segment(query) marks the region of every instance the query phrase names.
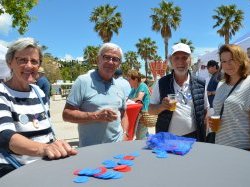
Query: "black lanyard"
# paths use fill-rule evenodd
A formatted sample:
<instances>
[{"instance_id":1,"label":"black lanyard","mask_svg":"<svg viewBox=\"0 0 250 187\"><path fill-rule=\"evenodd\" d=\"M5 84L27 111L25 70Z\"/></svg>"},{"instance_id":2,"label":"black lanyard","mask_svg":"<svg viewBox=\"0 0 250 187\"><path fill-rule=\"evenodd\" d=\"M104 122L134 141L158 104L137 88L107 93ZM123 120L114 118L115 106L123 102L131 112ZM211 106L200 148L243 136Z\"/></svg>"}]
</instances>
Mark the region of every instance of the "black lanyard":
<instances>
[{"instance_id":1,"label":"black lanyard","mask_svg":"<svg viewBox=\"0 0 250 187\"><path fill-rule=\"evenodd\" d=\"M227 96L225 100L227 99L237 86L243 79L244 78L240 78L230 91ZM224 105L225 101L224 100L220 113L220 118L222 118L222 116L224 109Z\"/></svg>"}]
</instances>

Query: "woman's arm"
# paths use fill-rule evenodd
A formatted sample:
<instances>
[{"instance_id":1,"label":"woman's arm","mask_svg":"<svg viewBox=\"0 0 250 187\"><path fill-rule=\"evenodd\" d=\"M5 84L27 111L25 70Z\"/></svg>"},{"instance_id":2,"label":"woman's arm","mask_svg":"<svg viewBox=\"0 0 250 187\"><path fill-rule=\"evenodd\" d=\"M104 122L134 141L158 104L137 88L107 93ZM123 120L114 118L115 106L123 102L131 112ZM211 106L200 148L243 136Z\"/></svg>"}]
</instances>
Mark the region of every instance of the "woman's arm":
<instances>
[{"instance_id":1,"label":"woman's arm","mask_svg":"<svg viewBox=\"0 0 250 187\"><path fill-rule=\"evenodd\" d=\"M25 155L43 157L47 157L51 159L57 159L59 158L77 154L77 151L70 146L66 141L62 140L58 140L50 144L41 143L33 141L17 133L15 133L11 138L9 144L9 149L15 153L21 155Z\"/></svg>"},{"instance_id":2,"label":"woman's arm","mask_svg":"<svg viewBox=\"0 0 250 187\"><path fill-rule=\"evenodd\" d=\"M137 97L130 99L134 101L140 100L141 101L142 101L145 94L144 92L139 92L137 96Z\"/></svg>"}]
</instances>

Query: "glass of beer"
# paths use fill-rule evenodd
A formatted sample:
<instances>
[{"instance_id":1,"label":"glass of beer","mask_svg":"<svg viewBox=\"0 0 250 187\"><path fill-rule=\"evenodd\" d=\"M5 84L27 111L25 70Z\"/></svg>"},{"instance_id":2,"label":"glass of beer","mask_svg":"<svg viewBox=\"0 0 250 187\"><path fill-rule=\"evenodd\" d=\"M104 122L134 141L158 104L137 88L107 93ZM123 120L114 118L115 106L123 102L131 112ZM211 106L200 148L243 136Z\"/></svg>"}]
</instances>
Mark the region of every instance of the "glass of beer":
<instances>
[{"instance_id":1,"label":"glass of beer","mask_svg":"<svg viewBox=\"0 0 250 187\"><path fill-rule=\"evenodd\" d=\"M221 120L219 115L211 115L211 120L213 125L212 125L211 129L213 132L217 132L220 128L220 124Z\"/></svg>"},{"instance_id":2,"label":"glass of beer","mask_svg":"<svg viewBox=\"0 0 250 187\"><path fill-rule=\"evenodd\" d=\"M171 105L169 109L171 111L175 111L176 109L177 102L176 95L177 94L168 94L168 98L170 99L170 105Z\"/></svg>"}]
</instances>

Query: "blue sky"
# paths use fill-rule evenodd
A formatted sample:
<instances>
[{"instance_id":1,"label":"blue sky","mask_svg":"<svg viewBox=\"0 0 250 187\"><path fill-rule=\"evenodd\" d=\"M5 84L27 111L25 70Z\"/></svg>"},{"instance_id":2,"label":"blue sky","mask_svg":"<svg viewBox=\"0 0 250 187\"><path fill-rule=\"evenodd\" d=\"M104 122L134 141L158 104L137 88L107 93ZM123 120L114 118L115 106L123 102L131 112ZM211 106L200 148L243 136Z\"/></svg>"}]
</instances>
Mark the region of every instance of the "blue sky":
<instances>
[{"instance_id":1,"label":"blue sky","mask_svg":"<svg viewBox=\"0 0 250 187\"><path fill-rule=\"evenodd\" d=\"M118 6L117 11L121 12L123 20L123 26L120 30L118 35L114 35L111 42L116 43L121 46L124 52L131 50L136 51L135 45L140 38L149 37L156 42L158 49L158 54L164 59L164 44L160 34L151 30L152 21L149 17L152 13L151 8L159 7L160 0L40 0L38 5L30 11L30 15L37 18L29 24L28 30L24 36L27 37L33 37L38 40L41 44L48 47L47 51L54 56L62 59L67 58L71 58L75 59L81 57L83 53L83 49L88 45L99 45L103 42L94 29L94 23L89 22L89 18L93 9L100 5L109 4L113 6ZM245 12L244 27L232 38L231 42L242 36L250 31L250 0L173 0L174 4L181 7L182 20L180 26L177 31L173 31L172 36L169 41L169 46L176 42L181 38L187 38L192 41L195 48L193 56L196 57L214 49L224 42L224 39L218 36L215 29L212 28L215 22L212 18L215 8L221 5L236 4L238 8ZM0 17L0 43L9 43L23 36L18 34L17 30L10 27L11 19L5 15Z\"/></svg>"}]
</instances>

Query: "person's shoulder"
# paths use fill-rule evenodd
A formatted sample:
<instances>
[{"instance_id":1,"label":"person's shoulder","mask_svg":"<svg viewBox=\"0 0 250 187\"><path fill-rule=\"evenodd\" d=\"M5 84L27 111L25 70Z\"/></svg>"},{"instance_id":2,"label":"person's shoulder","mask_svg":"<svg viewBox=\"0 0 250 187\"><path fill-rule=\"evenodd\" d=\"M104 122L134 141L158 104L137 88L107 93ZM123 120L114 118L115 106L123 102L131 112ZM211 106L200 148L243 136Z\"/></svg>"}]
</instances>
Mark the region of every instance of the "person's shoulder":
<instances>
[{"instance_id":1,"label":"person's shoulder","mask_svg":"<svg viewBox=\"0 0 250 187\"><path fill-rule=\"evenodd\" d=\"M243 81L243 86L247 88L250 88L250 75L248 75Z\"/></svg>"},{"instance_id":2,"label":"person's shoulder","mask_svg":"<svg viewBox=\"0 0 250 187\"><path fill-rule=\"evenodd\" d=\"M30 86L34 89L32 90L37 90L40 95L43 95L44 93L40 87L38 85L34 84L30 84Z\"/></svg>"},{"instance_id":3,"label":"person's shoulder","mask_svg":"<svg viewBox=\"0 0 250 187\"><path fill-rule=\"evenodd\" d=\"M250 82L250 75L248 75L245 80L247 81L245 82Z\"/></svg>"},{"instance_id":4,"label":"person's shoulder","mask_svg":"<svg viewBox=\"0 0 250 187\"><path fill-rule=\"evenodd\" d=\"M205 85L206 81L204 78L199 77L191 75L191 79L194 81L195 81L200 84Z\"/></svg>"},{"instance_id":5,"label":"person's shoulder","mask_svg":"<svg viewBox=\"0 0 250 187\"><path fill-rule=\"evenodd\" d=\"M173 79L173 74L171 73L172 74L168 74L160 78L157 82L157 85L158 83L160 88L161 86L159 85L163 85L171 83L171 79Z\"/></svg>"},{"instance_id":6,"label":"person's shoulder","mask_svg":"<svg viewBox=\"0 0 250 187\"><path fill-rule=\"evenodd\" d=\"M129 81L126 79L122 77L122 81L129 84Z\"/></svg>"},{"instance_id":7,"label":"person's shoulder","mask_svg":"<svg viewBox=\"0 0 250 187\"><path fill-rule=\"evenodd\" d=\"M147 87L147 84L143 82L141 82L138 87L138 88L142 88Z\"/></svg>"},{"instance_id":8,"label":"person's shoulder","mask_svg":"<svg viewBox=\"0 0 250 187\"><path fill-rule=\"evenodd\" d=\"M4 92L5 88L5 85L2 81L0 84L0 92Z\"/></svg>"},{"instance_id":9,"label":"person's shoulder","mask_svg":"<svg viewBox=\"0 0 250 187\"><path fill-rule=\"evenodd\" d=\"M91 78L90 74L81 74L83 75L79 75L76 80L75 82L79 81L82 82L86 82L90 80L91 80Z\"/></svg>"}]
</instances>

